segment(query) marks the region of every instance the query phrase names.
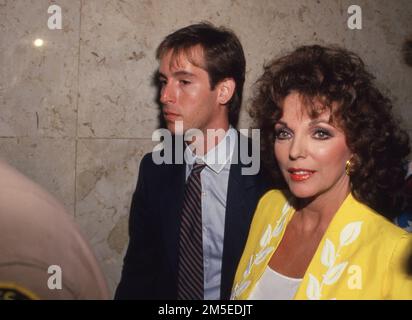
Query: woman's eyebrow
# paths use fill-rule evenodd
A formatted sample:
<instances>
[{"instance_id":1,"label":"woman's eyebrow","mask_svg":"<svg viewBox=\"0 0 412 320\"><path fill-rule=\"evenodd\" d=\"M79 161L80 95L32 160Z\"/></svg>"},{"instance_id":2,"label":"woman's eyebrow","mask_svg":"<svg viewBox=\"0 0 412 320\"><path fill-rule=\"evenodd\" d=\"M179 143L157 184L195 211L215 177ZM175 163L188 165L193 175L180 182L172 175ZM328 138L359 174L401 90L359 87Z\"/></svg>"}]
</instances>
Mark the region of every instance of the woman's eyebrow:
<instances>
[{"instance_id":1,"label":"woman's eyebrow","mask_svg":"<svg viewBox=\"0 0 412 320\"><path fill-rule=\"evenodd\" d=\"M324 123L325 124L330 125L332 124L328 121L323 119L314 119L316 120L312 120L309 124L309 126L314 126L320 123Z\"/></svg>"},{"instance_id":2,"label":"woman's eyebrow","mask_svg":"<svg viewBox=\"0 0 412 320\"><path fill-rule=\"evenodd\" d=\"M286 122L281 121L277 121L273 124L275 125L279 125L278 124L283 126L287 127L287 126Z\"/></svg>"}]
</instances>

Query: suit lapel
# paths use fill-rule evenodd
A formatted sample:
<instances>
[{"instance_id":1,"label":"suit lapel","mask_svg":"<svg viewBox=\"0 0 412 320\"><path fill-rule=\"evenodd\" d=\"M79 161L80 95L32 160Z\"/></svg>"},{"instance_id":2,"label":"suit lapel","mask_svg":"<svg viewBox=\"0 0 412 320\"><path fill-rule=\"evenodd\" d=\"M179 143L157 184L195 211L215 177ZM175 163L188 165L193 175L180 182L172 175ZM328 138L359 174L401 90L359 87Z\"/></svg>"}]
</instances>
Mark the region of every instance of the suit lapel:
<instances>
[{"instance_id":1,"label":"suit lapel","mask_svg":"<svg viewBox=\"0 0 412 320\"><path fill-rule=\"evenodd\" d=\"M164 219L161 219L162 225L162 234L165 235L164 241L166 254L172 271L177 279L178 248L179 236L180 216L184 193L185 173L185 164L180 164L178 165L166 165L166 168L163 181L164 192L160 193L166 196L162 199L158 200L162 202L160 205L163 209L163 213Z\"/></svg>"}]
</instances>

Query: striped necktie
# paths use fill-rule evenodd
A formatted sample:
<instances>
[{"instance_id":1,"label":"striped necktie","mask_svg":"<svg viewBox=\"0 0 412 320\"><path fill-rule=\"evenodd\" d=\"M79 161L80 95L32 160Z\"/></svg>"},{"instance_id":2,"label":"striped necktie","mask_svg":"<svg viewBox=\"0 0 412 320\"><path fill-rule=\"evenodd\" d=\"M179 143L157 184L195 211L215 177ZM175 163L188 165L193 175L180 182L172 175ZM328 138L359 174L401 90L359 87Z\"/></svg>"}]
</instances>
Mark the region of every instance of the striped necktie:
<instances>
[{"instance_id":1,"label":"striped necktie","mask_svg":"<svg viewBox=\"0 0 412 320\"><path fill-rule=\"evenodd\" d=\"M195 163L185 185L183 205L181 219L179 245L178 282L178 294L177 296L179 300L204 300L204 278L202 228L202 221L201 198L202 191L200 175L206 164L201 164Z\"/></svg>"}]
</instances>

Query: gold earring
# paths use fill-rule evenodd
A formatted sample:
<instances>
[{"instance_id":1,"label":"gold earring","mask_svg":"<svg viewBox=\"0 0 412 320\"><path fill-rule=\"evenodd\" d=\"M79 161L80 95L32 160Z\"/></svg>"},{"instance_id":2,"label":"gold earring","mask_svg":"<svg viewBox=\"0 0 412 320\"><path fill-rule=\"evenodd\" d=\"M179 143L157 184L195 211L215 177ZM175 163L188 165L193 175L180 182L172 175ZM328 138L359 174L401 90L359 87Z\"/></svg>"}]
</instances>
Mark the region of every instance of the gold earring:
<instances>
[{"instance_id":1,"label":"gold earring","mask_svg":"<svg viewBox=\"0 0 412 320\"><path fill-rule=\"evenodd\" d=\"M351 161L352 158L346 161L345 170L347 176L350 176L350 173L352 172L350 172L352 164Z\"/></svg>"}]
</instances>

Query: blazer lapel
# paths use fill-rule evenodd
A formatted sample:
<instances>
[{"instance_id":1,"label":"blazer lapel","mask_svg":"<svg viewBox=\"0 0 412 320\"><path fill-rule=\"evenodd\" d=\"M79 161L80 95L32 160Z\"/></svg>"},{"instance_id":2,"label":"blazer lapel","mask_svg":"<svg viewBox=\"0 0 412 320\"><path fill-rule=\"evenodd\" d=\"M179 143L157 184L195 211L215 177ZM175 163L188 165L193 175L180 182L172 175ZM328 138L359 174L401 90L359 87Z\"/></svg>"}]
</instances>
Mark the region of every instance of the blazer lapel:
<instances>
[{"instance_id":1,"label":"blazer lapel","mask_svg":"<svg viewBox=\"0 0 412 320\"><path fill-rule=\"evenodd\" d=\"M166 165L166 168L163 181L163 187L166 189L161 193L166 196L162 199L157 200L163 203L159 205L163 208L162 213L164 218L161 217L162 230L162 234L165 235L164 241L165 247L165 254L166 254L173 274L177 277L178 250L179 234L180 219L184 193L185 175L185 164L180 164L176 165Z\"/></svg>"}]
</instances>

